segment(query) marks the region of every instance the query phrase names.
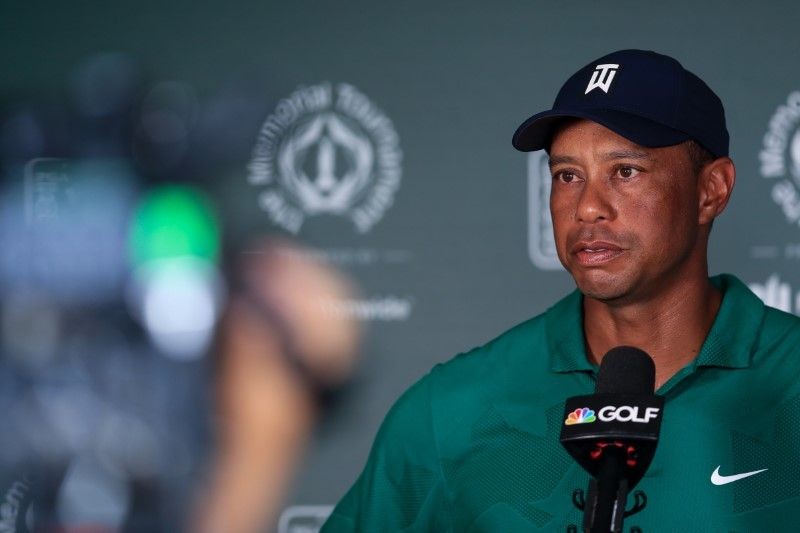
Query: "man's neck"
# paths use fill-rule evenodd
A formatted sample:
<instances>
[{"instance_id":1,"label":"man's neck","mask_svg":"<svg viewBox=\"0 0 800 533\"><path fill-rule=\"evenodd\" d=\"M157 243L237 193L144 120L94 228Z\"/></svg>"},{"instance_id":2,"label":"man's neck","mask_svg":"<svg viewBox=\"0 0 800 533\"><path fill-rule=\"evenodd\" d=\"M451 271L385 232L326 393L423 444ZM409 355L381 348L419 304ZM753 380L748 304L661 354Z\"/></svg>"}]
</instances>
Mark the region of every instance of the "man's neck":
<instances>
[{"instance_id":1,"label":"man's neck","mask_svg":"<svg viewBox=\"0 0 800 533\"><path fill-rule=\"evenodd\" d=\"M697 356L710 329L721 303L721 294L710 282L706 276L694 282L683 282L646 301L615 306L588 297L584 297L584 328L588 358L598 364L604 354L613 347L624 345L634 346L645 351L654 359L656 367L656 390Z\"/></svg>"}]
</instances>

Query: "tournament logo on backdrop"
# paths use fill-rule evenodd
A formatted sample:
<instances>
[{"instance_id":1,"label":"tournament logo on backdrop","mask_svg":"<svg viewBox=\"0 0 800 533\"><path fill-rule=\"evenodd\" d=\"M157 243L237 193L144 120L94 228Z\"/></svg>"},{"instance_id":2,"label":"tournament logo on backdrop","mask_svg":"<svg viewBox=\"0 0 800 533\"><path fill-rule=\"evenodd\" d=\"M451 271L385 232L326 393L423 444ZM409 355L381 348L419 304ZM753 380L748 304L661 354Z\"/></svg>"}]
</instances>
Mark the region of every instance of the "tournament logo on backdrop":
<instances>
[{"instance_id":1,"label":"tournament logo on backdrop","mask_svg":"<svg viewBox=\"0 0 800 533\"><path fill-rule=\"evenodd\" d=\"M769 121L768 129L764 136L762 148L759 154L761 176L772 181L771 197L778 205L790 224L800 227L800 91L794 91L788 95L786 102L778 107Z\"/></svg>"},{"instance_id":2,"label":"tournament logo on backdrop","mask_svg":"<svg viewBox=\"0 0 800 533\"><path fill-rule=\"evenodd\" d=\"M770 185L769 194L787 223L796 228L800 227L800 90L789 93L784 103L776 108L769 121L759 153L759 173ZM798 233L779 231L771 232L770 241L751 246L750 258L768 261L768 269L759 269L773 272L765 280L749 283L750 288L768 305L789 312L800 314L800 292L795 293L792 284L798 282L796 261L800 259L800 244L797 240Z\"/></svg>"},{"instance_id":3,"label":"tournament logo on backdrop","mask_svg":"<svg viewBox=\"0 0 800 533\"><path fill-rule=\"evenodd\" d=\"M379 221L393 202L394 195L400 184L402 172L402 154L397 133L392 122L379 108L354 86L344 83L334 85L325 83L299 88L278 103L274 112L267 118L260 131L249 167L248 182L259 188L258 203L275 224L294 234L298 233L307 217L325 214L350 218L359 233L366 233Z\"/></svg>"},{"instance_id":4,"label":"tournament logo on backdrop","mask_svg":"<svg viewBox=\"0 0 800 533\"><path fill-rule=\"evenodd\" d=\"M534 265L543 270L562 270L563 268L557 256L549 204L550 191L552 183L547 154L543 150L530 153L528 157L528 196L529 200L528 211L528 245L529 255Z\"/></svg>"}]
</instances>

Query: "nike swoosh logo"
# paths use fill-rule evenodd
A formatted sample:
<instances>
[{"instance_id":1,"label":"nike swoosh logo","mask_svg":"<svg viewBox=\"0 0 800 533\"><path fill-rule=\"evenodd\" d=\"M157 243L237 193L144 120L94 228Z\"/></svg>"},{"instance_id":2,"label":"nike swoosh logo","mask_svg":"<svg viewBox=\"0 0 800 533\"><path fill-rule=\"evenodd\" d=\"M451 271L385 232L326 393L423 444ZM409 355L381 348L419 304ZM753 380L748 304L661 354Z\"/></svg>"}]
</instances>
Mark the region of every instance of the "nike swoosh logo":
<instances>
[{"instance_id":1,"label":"nike swoosh logo","mask_svg":"<svg viewBox=\"0 0 800 533\"><path fill-rule=\"evenodd\" d=\"M733 482L758 474L767 470L768 469L764 469L743 473L726 476L719 474L720 464L714 471L711 476L711 482L715 485L724 485Z\"/></svg>"}]
</instances>

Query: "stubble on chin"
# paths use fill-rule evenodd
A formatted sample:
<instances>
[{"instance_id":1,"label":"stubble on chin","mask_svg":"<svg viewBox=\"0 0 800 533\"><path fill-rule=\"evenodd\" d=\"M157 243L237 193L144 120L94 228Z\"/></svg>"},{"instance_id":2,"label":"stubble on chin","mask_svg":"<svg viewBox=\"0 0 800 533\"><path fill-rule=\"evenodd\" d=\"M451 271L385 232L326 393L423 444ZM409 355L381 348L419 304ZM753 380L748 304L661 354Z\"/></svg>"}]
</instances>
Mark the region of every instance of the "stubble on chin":
<instances>
[{"instance_id":1,"label":"stubble on chin","mask_svg":"<svg viewBox=\"0 0 800 533\"><path fill-rule=\"evenodd\" d=\"M582 273L578 275L568 269L581 293L586 297L605 303L611 304L624 300L628 293L628 289L624 281L623 277L618 274L603 273L601 276L596 273Z\"/></svg>"}]
</instances>

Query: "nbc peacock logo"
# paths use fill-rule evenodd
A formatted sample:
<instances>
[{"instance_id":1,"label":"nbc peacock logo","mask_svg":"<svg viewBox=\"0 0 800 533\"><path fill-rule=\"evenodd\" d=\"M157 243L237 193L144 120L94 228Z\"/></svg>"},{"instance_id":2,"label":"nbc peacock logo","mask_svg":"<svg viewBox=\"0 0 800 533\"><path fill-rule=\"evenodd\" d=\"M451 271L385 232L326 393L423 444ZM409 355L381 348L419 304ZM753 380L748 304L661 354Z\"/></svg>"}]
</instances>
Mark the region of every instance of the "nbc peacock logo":
<instances>
[{"instance_id":1,"label":"nbc peacock logo","mask_svg":"<svg viewBox=\"0 0 800 533\"><path fill-rule=\"evenodd\" d=\"M577 424L590 423L596 421L595 412L591 409L585 407L583 408L579 408L569 413L565 421L565 425L573 425Z\"/></svg>"}]
</instances>

